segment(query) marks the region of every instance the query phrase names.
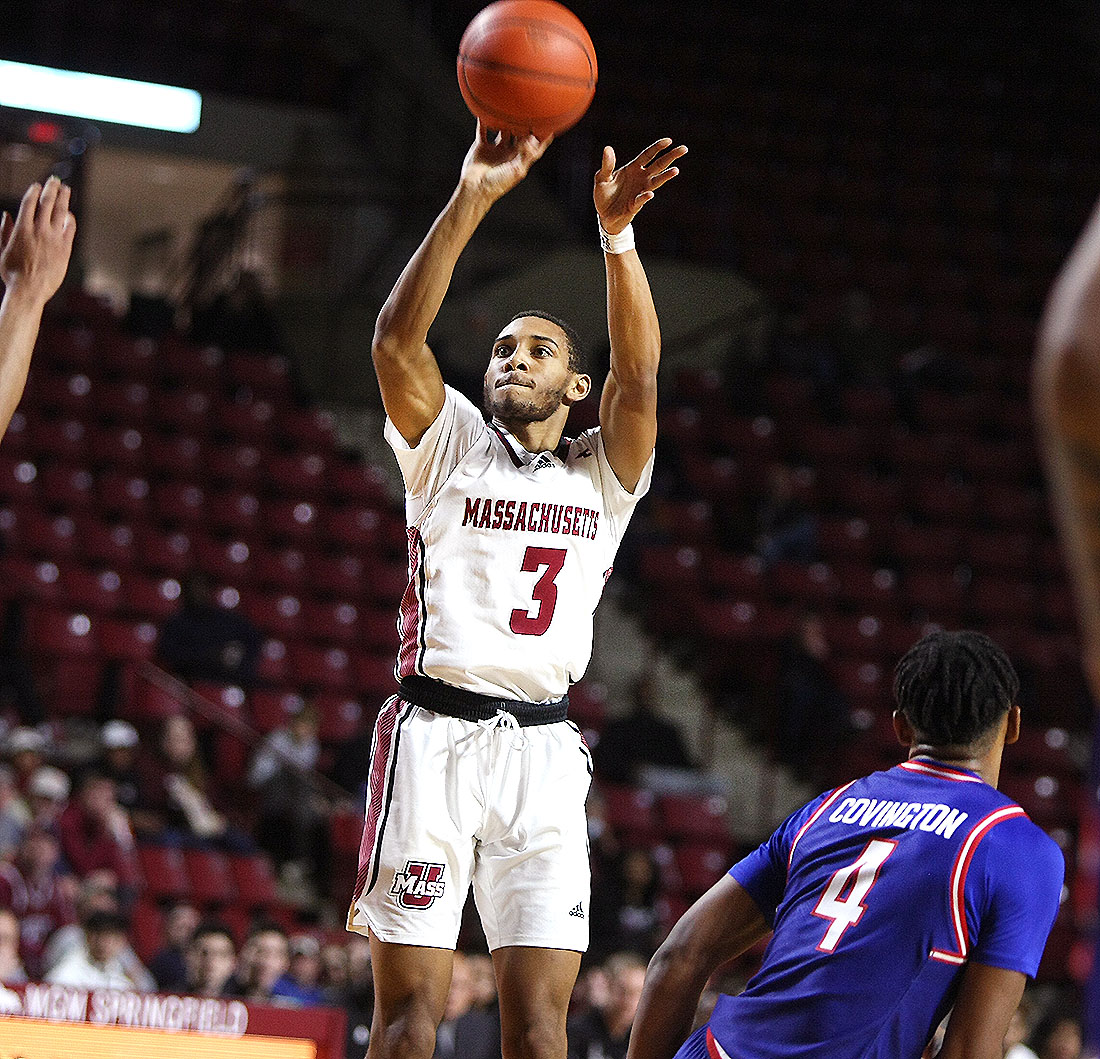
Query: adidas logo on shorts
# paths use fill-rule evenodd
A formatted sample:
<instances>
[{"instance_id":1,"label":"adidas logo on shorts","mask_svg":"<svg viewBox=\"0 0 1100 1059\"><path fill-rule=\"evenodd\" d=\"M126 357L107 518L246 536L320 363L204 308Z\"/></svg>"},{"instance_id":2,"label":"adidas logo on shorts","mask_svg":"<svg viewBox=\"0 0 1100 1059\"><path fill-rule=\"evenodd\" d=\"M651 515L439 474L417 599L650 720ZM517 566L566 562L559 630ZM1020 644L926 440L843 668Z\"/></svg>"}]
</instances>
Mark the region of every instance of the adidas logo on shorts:
<instances>
[{"instance_id":1,"label":"adidas logo on shorts","mask_svg":"<svg viewBox=\"0 0 1100 1059\"><path fill-rule=\"evenodd\" d=\"M568 916L580 918L585 918L585 914L583 910L582 903L579 903L571 909Z\"/></svg>"}]
</instances>

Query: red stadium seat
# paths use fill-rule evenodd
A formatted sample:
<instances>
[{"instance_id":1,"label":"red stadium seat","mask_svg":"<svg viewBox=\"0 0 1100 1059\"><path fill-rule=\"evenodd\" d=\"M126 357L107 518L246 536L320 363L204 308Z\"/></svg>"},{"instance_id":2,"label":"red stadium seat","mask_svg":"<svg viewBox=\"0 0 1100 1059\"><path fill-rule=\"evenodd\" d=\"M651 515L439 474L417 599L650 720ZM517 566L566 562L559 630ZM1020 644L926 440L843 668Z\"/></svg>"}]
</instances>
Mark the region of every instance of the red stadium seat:
<instances>
[{"instance_id":1,"label":"red stadium seat","mask_svg":"<svg viewBox=\"0 0 1100 1059\"><path fill-rule=\"evenodd\" d=\"M344 601L331 601L303 600L301 608L302 619L300 628L303 637L316 642L333 644L349 647L357 645L361 639L361 632L359 619L360 613L359 609L355 604Z\"/></svg>"},{"instance_id":2,"label":"red stadium seat","mask_svg":"<svg viewBox=\"0 0 1100 1059\"><path fill-rule=\"evenodd\" d=\"M88 562L125 569L132 565L136 557L133 529L127 524L104 522L95 517L84 517L73 520L76 524L76 536L81 557Z\"/></svg>"},{"instance_id":3,"label":"red stadium seat","mask_svg":"<svg viewBox=\"0 0 1100 1059\"><path fill-rule=\"evenodd\" d=\"M300 499L315 499L324 494L327 488L327 464L325 458L313 451L287 454L275 454L265 461L265 473L274 490L284 497Z\"/></svg>"},{"instance_id":4,"label":"red stadium seat","mask_svg":"<svg viewBox=\"0 0 1100 1059\"><path fill-rule=\"evenodd\" d=\"M191 900L191 881L187 872L182 851L176 847L139 844L137 848L138 859L145 884L146 895L156 900Z\"/></svg>"},{"instance_id":5,"label":"red stadium seat","mask_svg":"<svg viewBox=\"0 0 1100 1059\"><path fill-rule=\"evenodd\" d=\"M269 538L301 544L312 540L316 533L318 508L316 504L308 501L281 498L266 500L261 506L260 521L266 534Z\"/></svg>"},{"instance_id":6,"label":"red stadium seat","mask_svg":"<svg viewBox=\"0 0 1100 1059\"><path fill-rule=\"evenodd\" d=\"M666 834L682 838L702 839L724 842L730 841L727 800L719 795L697 795L663 794L658 798L657 809Z\"/></svg>"},{"instance_id":7,"label":"red stadium seat","mask_svg":"<svg viewBox=\"0 0 1100 1059\"><path fill-rule=\"evenodd\" d=\"M300 684L311 689L343 690L350 687L353 674L350 655L344 649L299 642L287 643L287 663L289 670ZM356 671L356 687L369 690L362 678L362 674Z\"/></svg>"},{"instance_id":8,"label":"red stadium seat","mask_svg":"<svg viewBox=\"0 0 1100 1059\"><path fill-rule=\"evenodd\" d=\"M98 631L100 644L104 654L107 658L136 662L154 660L158 634L157 626L150 622L136 622L113 618L105 618L98 623Z\"/></svg>"},{"instance_id":9,"label":"red stadium seat","mask_svg":"<svg viewBox=\"0 0 1100 1059\"><path fill-rule=\"evenodd\" d=\"M25 546L30 554L58 561L74 557L77 553L79 542L76 535L76 521L67 515L51 515L43 510L27 508L23 513L21 530Z\"/></svg>"},{"instance_id":10,"label":"red stadium seat","mask_svg":"<svg viewBox=\"0 0 1100 1059\"><path fill-rule=\"evenodd\" d=\"M92 463L105 469L127 470L138 473L146 469L147 457L144 434L132 425L120 425L92 432L89 437L89 453Z\"/></svg>"},{"instance_id":11,"label":"red stadium seat","mask_svg":"<svg viewBox=\"0 0 1100 1059\"><path fill-rule=\"evenodd\" d=\"M36 463L21 456L6 451L0 454L0 500L21 503L36 503L38 499L38 482L39 472Z\"/></svg>"},{"instance_id":12,"label":"red stadium seat","mask_svg":"<svg viewBox=\"0 0 1100 1059\"><path fill-rule=\"evenodd\" d=\"M5 597L13 597L47 603L58 602L62 599L63 593L59 565L49 560L42 560L16 556L0 557L0 576L4 581Z\"/></svg>"},{"instance_id":13,"label":"red stadium seat","mask_svg":"<svg viewBox=\"0 0 1100 1059\"><path fill-rule=\"evenodd\" d=\"M147 963L161 950L163 943L163 913L154 901L143 898L134 903L130 918L130 934L134 949L140 960Z\"/></svg>"},{"instance_id":14,"label":"red stadium seat","mask_svg":"<svg viewBox=\"0 0 1100 1059\"><path fill-rule=\"evenodd\" d=\"M109 380L103 379L98 384L96 405L98 413L115 423L120 431L135 429L143 429L150 413L151 401L151 389L145 382L126 380Z\"/></svg>"},{"instance_id":15,"label":"red stadium seat","mask_svg":"<svg viewBox=\"0 0 1100 1059\"><path fill-rule=\"evenodd\" d=\"M398 691L397 680L394 674L394 658L390 655L381 655L362 652L358 652L350 656L350 669L352 686L357 692L368 696L387 697Z\"/></svg>"},{"instance_id":16,"label":"red stadium seat","mask_svg":"<svg viewBox=\"0 0 1100 1059\"><path fill-rule=\"evenodd\" d=\"M252 692L248 699L248 708L252 723L260 733L266 733L284 726L305 707L305 700L302 695L295 691L262 688Z\"/></svg>"},{"instance_id":17,"label":"red stadium seat","mask_svg":"<svg viewBox=\"0 0 1100 1059\"><path fill-rule=\"evenodd\" d=\"M198 484L184 480L173 480L160 483L153 488L153 506L158 516L164 523L181 526L191 526L206 522L206 491Z\"/></svg>"},{"instance_id":18,"label":"red stadium seat","mask_svg":"<svg viewBox=\"0 0 1100 1059\"><path fill-rule=\"evenodd\" d=\"M286 401L291 394L289 363L285 357L271 354L234 352L225 358L225 373L231 385L248 388L274 401Z\"/></svg>"},{"instance_id":19,"label":"red stadium seat","mask_svg":"<svg viewBox=\"0 0 1100 1059\"><path fill-rule=\"evenodd\" d=\"M304 552L297 548L272 548L254 547L252 557L252 574L254 583L263 588L278 592L295 594L307 589L309 585L320 584L313 556L307 558Z\"/></svg>"},{"instance_id":20,"label":"red stadium seat","mask_svg":"<svg viewBox=\"0 0 1100 1059\"><path fill-rule=\"evenodd\" d=\"M311 582L317 591L341 599L356 599L368 594L375 599L373 578L376 570L364 571L364 561L353 555L334 554L317 556L311 563Z\"/></svg>"},{"instance_id":21,"label":"red stadium seat","mask_svg":"<svg viewBox=\"0 0 1100 1059\"><path fill-rule=\"evenodd\" d=\"M39 496L47 508L71 515L78 511L91 508L96 500L94 489L95 480L92 474L86 467L59 464L45 468L41 473L39 479Z\"/></svg>"},{"instance_id":22,"label":"red stadium seat","mask_svg":"<svg viewBox=\"0 0 1100 1059\"><path fill-rule=\"evenodd\" d=\"M39 417L28 419L26 433L27 450L39 458L46 457L69 463L78 463L86 457L86 440L87 430L83 422L74 419L54 420Z\"/></svg>"},{"instance_id":23,"label":"red stadium seat","mask_svg":"<svg viewBox=\"0 0 1100 1059\"><path fill-rule=\"evenodd\" d=\"M254 532L260 525L260 501L255 493L231 488L208 493L206 506L210 525L218 532L241 536Z\"/></svg>"},{"instance_id":24,"label":"red stadium seat","mask_svg":"<svg viewBox=\"0 0 1100 1059\"><path fill-rule=\"evenodd\" d=\"M110 570L95 571L82 567L67 567L62 570L62 582L65 594L71 606L85 612L96 614L109 614L118 610L123 603L122 579L117 572Z\"/></svg>"},{"instance_id":25,"label":"red stadium seat","mask_svg":"<svg viewBox=\"0 0 1100 1059\"><path fill-rule=\"evenodd\" d=\"M344 459L331 461L328 475L330 494L335 501L343 503L360 503L366 505L389 505L385 476L377 466L352 459Z\"/></svg>"},{"instance_id":26,"label":"red stadium seat","mask_svg":"<svg viewBox=\"0 0 1100 1059\"><path fill-rule=\"evenodd\" d=\"M257 593L245 592L241 598L241 610L267 634L282 637L295 638L303 628L303 604L295 595L284 593Z\"/></svg>"},{"instance_id":27,"label":"red stadium seat","mask_svg":"<svg viewBox=\"0 0 1100 1059\"><path fill-rule=\"evenodd\" d=\"M147 517L151 487L148 479L142 475L110 470L98 474L95 488L100 510L106 516L122 518L136 522Z\"/></svg>"},{"instance_id":28,"label":"red stadium seat","mask_svg":"<svg viewBox=\"0 0 1100 1059\"><path fill-rule=\"evenodd\" d=\"M211 446L206 454L206 464L208 472L214 479L239 489L250 490L254 489L259 485L265 464L264 453L257 445L249 443L234 443L234 444Z\"/></svg>"},{"instance_id":29,"label":"red stadium seat","mask_svg":"<svg viewBox=\"0 0 1100 1059\"><path fill-rule=\"evenodd\" d=\"M298 446L324 452L332 450L337 440L333 418L327 410L317 408L285 410L280 416L280 429L283 434L295 442ZM338 474L334 482L330 475L330 485L340 488L347 483L342 474ZM359 495L357 489L361 486L356 486L349 490L348 495ZM377 468L371 468L373 474L378 475Z\"/></svg>"},{"instance_id":30,"label":"red stadium seat","mask_svg":"<svg viewBox=\"0 0 1100 1059\"><path fill-rule=\"evenodd\" d=\"M383 529L383 516L373 507L353 505L331 505L320 509L318 535L327 543L352 550L376 547Z\"/></svg>"},{"instance_id":31,"label":"red stadium seat","mask_svg":"<svg viewBox=\"0 0 1100 1059\"><path fill-rule=\"evenodd\" d=\"M135 617L158 623L176 613L180 607L181 587L179 581L172 577L159 577L131 572L123 579L122 586L123 606L126 612Z\"/></svg>"},{"instance_id":32,"label":"red stadium seat","mask_svg":"<svg viewBox=\"0 0 1100 1059\"><path fill-rule=\"evenodd\" d=\"M662 824L655 811L655 798L652 792L644 788L607 784L601 784L599 789L605 804L608 824L629 843L648 843L661 833Z\"/></svg>"},{"instance_id":33,"label":"red stadium seat","mask_svg":"<svg viewBox=\"0 0 1100 1059\"><path fill-rule=\"evenodd\" d=\"M188 849L183 852L183 862L190 884L191 899L199 905L205 907L230 905L236 900L238 893L235 880L226 856L218 851L198 849Z\"/></svg>"},{"instance_id":34,"label":"red stadium seat","mask_svg":"<svg viewBox=\"0 0 1100 1059\"><path fill-rule=\"evenodd\" d=\"M312 700L319 714L319 737L323 743L338 744L346 742L358 734L372 718L364 709L362 702L354 696L319 692Z\"/></svg>"},{"instance_id":35,"label":"red stadium seat","mask_svg":"<svg viewBox=\"0 0 1100 1059\"><path fill-rule=\"evenodd\" d=\"M207 434L210 430L212 418L221 406L214 398L212 393L200 388L187 387L178 389L154 391L152 403L152 418L161 430L192 434Z\"/></svg>"},{"instance_id":36,"label":"red stadium seat","mask_svg":"<svg viewBox=\"0 0 1100 1059\"><path fill-rule=\"evenodd\" d=\"M727 872L731 865L730 855L731 843L716 844L688 842L674 848L674 860L679 877L682 891L690 897L699 896L705 892Z\"/></svg>"}]
</instances>

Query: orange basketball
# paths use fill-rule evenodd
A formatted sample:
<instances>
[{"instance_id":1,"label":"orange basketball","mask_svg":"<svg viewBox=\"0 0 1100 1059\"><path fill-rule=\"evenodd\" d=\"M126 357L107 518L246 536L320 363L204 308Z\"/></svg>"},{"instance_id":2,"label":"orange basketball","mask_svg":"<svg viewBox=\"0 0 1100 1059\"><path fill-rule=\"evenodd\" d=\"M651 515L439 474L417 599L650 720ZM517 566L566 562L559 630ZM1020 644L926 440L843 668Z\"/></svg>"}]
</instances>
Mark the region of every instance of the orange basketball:
<instances>
[{"instance_id":1,"label":"orange basketball","mask_svg":"<svg viewBox=\"0 0 1100 1059\"><path fill-rule=\"evenodd\" d=\"M573 13L554 0L498 0L481 10L467 26L461 40L457 62L459 87L467 105L486 127L520 135L530 132L541 138L567 130L583 116L592 100L598 75L594 48L585 27Z\"/></svg>"}]
</instances>

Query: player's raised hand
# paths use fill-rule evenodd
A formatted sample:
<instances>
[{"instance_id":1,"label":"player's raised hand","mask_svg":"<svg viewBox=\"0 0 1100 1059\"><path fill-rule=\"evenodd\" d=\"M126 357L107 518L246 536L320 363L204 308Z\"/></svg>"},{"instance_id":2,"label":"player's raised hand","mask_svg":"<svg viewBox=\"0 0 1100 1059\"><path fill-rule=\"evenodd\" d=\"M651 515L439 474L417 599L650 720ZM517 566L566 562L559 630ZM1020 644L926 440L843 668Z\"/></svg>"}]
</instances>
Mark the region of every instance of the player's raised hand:
<instances>
[{"instance_id":1,"label":"player's raised hand","mask_svg":"<svg viewBox=\"0 0 1100 1059\"><path fill-rule=\"evenodd\" d=\"M546 150L553 138L549 136L541 141L532 134L520 137L486 128L479 119L477 126L477 135L465 158L462 169L462 182L495 200L521 181L534 163Z\"/></svg>"},{"instance_id":2,"label":"player's raised hand","mask_svg":"<svg viewBox=\"0 0 1100 1059\"><path fill-rule=\"evenodd\" d=\"M44 303L58 290L64 278L71 254L76 227L75 219L69 210L70 188L55 177L50 177L44 185L32 184L24 195L15 219L5 212L0 220L0 278L9 292L17 292Z\"/></svg>"},{"instance_id":3,"label":"player's raised hand","mask_svg":"<svg viewBox=\"0 0 1100 1059\"><path fill-rule=\"evenodd\" d=\"M609 234L616 234L625 228L644 205L654 197L656 190L680 173L674 163L689 151L685 145L672 146L673 141L667 137L658 140L621 168L616 168L616 156L612 147L605 145L600 168L595 176L593 197L602 228Z\"/></svg>"}]
</instances>

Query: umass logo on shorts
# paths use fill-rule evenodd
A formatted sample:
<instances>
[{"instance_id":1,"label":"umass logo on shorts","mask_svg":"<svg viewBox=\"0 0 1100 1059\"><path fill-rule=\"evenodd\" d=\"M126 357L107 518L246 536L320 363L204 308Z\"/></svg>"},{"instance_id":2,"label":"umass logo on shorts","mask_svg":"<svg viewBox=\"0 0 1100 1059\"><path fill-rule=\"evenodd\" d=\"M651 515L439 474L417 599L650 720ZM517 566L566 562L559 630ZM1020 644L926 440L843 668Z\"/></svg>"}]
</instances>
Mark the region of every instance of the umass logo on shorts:
<instances>
[{"instance_id":1,"label":"umass logo on shorts","mask_svg":"<svg viewBox=\"0 0 1100 1059\"><path fill-rule=\"evenodd\" d=\"M434 901L444 893L445 883L443 879L444 865L439 863L416 861L409 860L406 864L405 871L396 873L389 893L395 896L399 905L409 909L424 909L430 907Z\"/></svg>"}]
</instances>

